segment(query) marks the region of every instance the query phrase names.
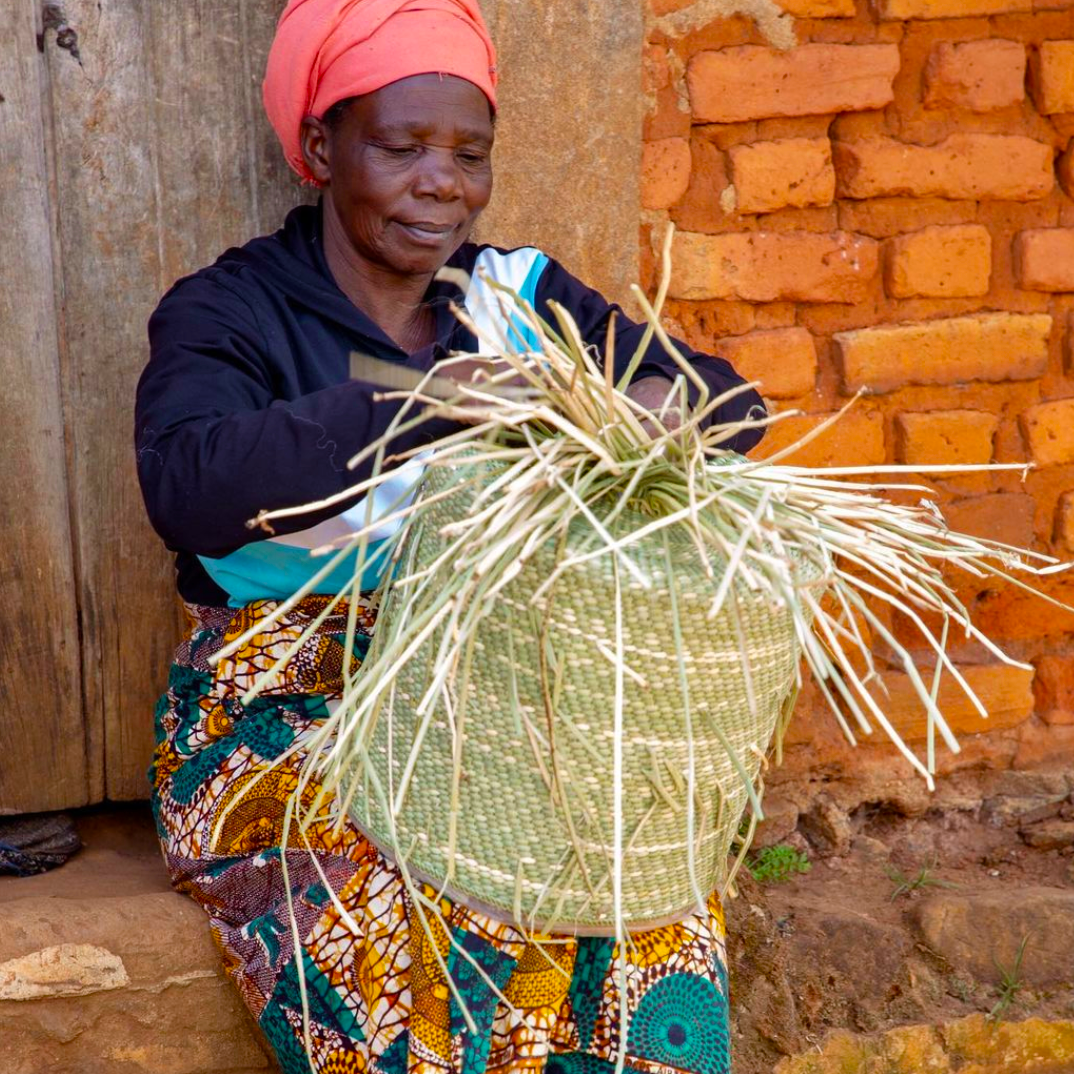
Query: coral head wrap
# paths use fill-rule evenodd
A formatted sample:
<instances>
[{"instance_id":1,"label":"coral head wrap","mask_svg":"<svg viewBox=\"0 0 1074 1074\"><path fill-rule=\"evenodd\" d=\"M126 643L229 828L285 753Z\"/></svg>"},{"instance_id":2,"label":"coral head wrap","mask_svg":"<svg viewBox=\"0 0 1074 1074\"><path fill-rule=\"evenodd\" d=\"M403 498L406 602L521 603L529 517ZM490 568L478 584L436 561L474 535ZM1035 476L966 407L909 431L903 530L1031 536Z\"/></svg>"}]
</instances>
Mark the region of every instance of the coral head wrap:
<instances>
[{"instance_id":1,"label":"coral head wrap","mask_svg":"<svg viewBox=\"0 0 1074 1074\"><path fill-rule=\"evenodd\" d=\"M465 78L482 90L495 108L496 53L476 0L290 0L280 19L268 59L263 88L264 106L290 166L305 180L315 182L302 157L300 140L301 122L307 114L322 117L331 106L343 99L370 93L400 79L420 74L437 73Z\"/></svg>"}]
</instances>

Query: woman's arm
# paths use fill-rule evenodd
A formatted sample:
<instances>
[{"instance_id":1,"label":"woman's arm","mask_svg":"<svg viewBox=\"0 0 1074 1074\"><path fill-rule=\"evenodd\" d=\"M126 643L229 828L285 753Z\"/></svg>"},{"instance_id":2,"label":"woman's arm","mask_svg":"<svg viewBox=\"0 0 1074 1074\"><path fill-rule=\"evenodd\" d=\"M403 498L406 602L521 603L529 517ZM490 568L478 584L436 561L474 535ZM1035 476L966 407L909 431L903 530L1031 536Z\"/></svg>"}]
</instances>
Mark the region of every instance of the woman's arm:
<instances>
[{"instance_id":1,"label":"woman's arm","mask_svg":"<svg viewBox=\"0 0 1074 1074\"><path fill-rule=\"evenodd\" d=\"M630 320L617 305L609 303L596 291L582 284L556 261L550 260L537 286L535 307L538 314L554 325L555 321L547 305L549 301L556 301L571 312L586 342L596 346L602 355L605 349L609 319L615 312L615 373L620 376L645 334L646 326ZM701 354L678 340L674 340L680 352L707 384L711 397L715 397L745 382L725 360ZM766 410L759 394L751 389L736 396L721 406L711 418L711 422L729 423L765 416ZM680 372L678 366L654 336L634 377L635 382L654 375L673 380ZM744 453L758 443L763 435L763 429L746 429L722 445ZM697 403L697 389L688 383L687 388L691 404Z\"/></svg>"},{"instance_id":2,"label":"woman's arm","mask_svg":"<svg viewBox=\"0 0 1074 1074\"><path fill-rule=\"evenodd\" d=\"M265 336L246 302L220 281L192 276L167 295L149 322L151 357L137 388L135 436L138 474L151 523L170 547L208 556L220 556L268 534L245 525L262 510L301 505L339 492L370 476L372 460L349 472L346 461L385 432L402 403L374 401L375 385L350 380L285 402L275 397ZM392 442L401 451L422 444L457 427L437 418ZM350 505L343 503L317 514L306 514L273 523L277 533L306 529Z\"/></svg>"}]
</instances>

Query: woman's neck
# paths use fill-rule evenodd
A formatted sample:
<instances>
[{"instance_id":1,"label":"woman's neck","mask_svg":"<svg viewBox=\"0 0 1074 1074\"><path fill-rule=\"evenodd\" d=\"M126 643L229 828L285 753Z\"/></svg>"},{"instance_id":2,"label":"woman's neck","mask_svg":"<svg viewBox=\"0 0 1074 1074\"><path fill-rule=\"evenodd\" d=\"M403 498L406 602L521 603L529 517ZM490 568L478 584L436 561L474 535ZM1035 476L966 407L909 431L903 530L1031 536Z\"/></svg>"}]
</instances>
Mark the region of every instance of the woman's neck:
<instances>
[{"instance_id":1,"label":"woman's neck","mask_svg":"<svg viewBox=\"0 0 1074 1074\"><path fill-rule=\"evenodd\" d=\"M362 259L356 254L327 198L323 210L324 250L328 266L336 283L346 296L403 349L410 354L433 342L435 337L435 320L424 298L432 279L432 273L427 276L402 276Z\"/></svg>"}]
</instances>

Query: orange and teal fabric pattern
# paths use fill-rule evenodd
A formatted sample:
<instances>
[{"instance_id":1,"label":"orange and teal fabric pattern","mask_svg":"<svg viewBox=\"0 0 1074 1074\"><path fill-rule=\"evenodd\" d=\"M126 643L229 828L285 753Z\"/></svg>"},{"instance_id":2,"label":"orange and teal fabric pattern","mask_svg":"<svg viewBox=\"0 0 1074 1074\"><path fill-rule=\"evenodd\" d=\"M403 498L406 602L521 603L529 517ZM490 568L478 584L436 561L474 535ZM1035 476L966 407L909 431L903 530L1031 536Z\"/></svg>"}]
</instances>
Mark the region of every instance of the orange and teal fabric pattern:
<instances>
[{"instance_id":1,"label":"orange and teal fabric pattern","mask_svg":"<svg viewBox=\"0 0 1074 1074\"><path fill-rule=\"evenodd\" d=\"M624 976L615 940L598 937L527 937L513 927L447 900L424 927L397 868L353 827L312 826L306 847L289 848L285 883L281 846L286 803L298 784L304 742L318 729L341 685L347 610L342 604L295 656L278 684L244 707L238 699L324 608L326 597L310 597L228 659L211 666L210 657L277 607L266 600L238 610L188 606L193 628L177 656L156 716L157 747L150 773L154 814L173 884L205 908L229 974L270 1043L285 1074L476 1074L548 1070L549 1074L608 1074L620 1048L620 986L626 978L627 1068L651 1074L730 1074L730 1058L724 919L715 895L706 912L632 937L623 952ZM360 664L376 616L371 605L357 609L361 637L353 658ZM310 1052L304 1038L300 974L304 978L310 1016ZM300 944L296 951L288 903L288 883ZM352 918L346 922L329 896L329 886Z\"/></svg>"}]
</instances>

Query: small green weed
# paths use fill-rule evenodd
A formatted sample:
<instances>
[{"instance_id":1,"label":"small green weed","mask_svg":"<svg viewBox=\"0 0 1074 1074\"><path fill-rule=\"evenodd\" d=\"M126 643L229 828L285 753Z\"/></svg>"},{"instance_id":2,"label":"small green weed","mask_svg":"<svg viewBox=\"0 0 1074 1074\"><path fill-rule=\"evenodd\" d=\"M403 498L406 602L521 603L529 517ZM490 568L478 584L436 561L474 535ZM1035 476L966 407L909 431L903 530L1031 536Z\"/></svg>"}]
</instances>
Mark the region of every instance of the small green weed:
<instances>
[{"instance_id":1,"label":"small green weed","mask_svg":"<svg viewBox=\"0 0 1074 1074\"><path fill-rule=\"evenodd\" d=\"M779 844L763 848L754 853L746 863L746 867L755 880L762 884L784 882L796 874L808 872L811 868L811 863L805 853L785 844Z\"/></svg>"},{"instance_id":2,"label":"small green weed","mask_svg":"<svg viewBox=\"0 0 1074 1074\"><path fill-rule=\"evenodd\" d=\"M957 884L943 880L933 875L934 864L922 867L915 875L909 876L896 867L890 867L886 870L889 878L895 884L890 896L890 901L894 901L902 896L908 896L914 891L929 887L957 888Z\"/></svg>"},{"instance_id":3,"label":"small green weed","mask_svg":"<svg viewBox=\"0 0 1074 1074\"><path fill-rule=\"evenodd\" d=\"M1024 954L1029 938L1028 934L1022 938L1014 963L1011 967L1005 967L993 956L993 960L1000 973L1001 979L997 992L998 998L988 1015L988 1020L997 1024L1004 1016L1025 984L1022 978L1022 966Z\"/></svg>"},{"instance_id":4,"label":"small green weed","mask_svg":"<svg viewBox=\"0 0 1074 1074\"><path fill-rule=\"evenodd\" d=\"M948 980L947 990L948 994L956 997L965 1003L969 1002L972 998L974 990L974 986L972 981L958 975L954 975Z\"/></svg>"}]
</instances>

